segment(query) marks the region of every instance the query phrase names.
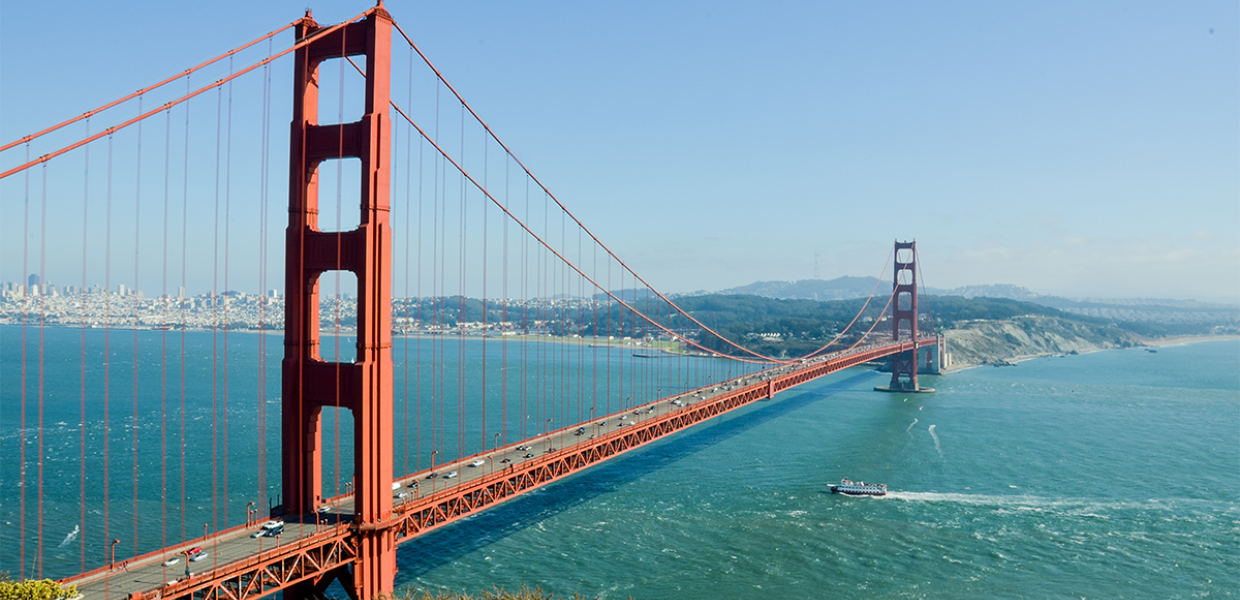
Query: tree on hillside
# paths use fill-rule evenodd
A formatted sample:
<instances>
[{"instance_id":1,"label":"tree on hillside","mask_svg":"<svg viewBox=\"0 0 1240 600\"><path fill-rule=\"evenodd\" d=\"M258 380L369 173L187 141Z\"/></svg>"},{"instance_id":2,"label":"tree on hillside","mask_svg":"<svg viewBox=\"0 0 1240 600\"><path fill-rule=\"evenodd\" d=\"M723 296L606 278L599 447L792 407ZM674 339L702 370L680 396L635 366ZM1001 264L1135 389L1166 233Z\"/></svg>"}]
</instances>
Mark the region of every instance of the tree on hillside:
<instances>
[{"instance_id":1,"label":"tree on hillside","mask_svg":"<svg viewBox=\"0 0 1240 600\"><path fill-rule=\"evenodd\" d=\"M9 579L7 574L2 574L0 578L0 600L58 600L72 598L78 595L77 589L75 585L63 586L50 579L13 581Z\"/></svg>"}]
</instances>

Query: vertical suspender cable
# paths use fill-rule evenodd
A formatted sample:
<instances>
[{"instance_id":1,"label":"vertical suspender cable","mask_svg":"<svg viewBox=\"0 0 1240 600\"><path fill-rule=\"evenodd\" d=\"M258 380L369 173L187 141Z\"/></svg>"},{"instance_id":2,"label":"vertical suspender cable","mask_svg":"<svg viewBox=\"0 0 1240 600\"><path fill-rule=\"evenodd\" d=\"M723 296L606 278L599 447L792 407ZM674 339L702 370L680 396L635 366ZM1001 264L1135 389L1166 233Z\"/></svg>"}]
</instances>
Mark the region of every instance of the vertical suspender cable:
<instances>
[{"instance_id":1,"label":"vertical suspender cable","mask_svg":"<svg viewBox=\"0 0 1240 600\"><path fill-rule=\"evenodd\" d=\"M424 154L424 142L419 137L419 171L418 216L417 275L416 294L418 327L422 330L426 329L423 311L422 278L422 263L423 199L424 181L423 176ZM420 462L422 447L421 443L422 375L422 335L418 334L415 351L417 364L415 372L416 390L415 394L417 433L415 441L416 451L416 457L415 470L421 471Z\"/></svg>"},{"instance_id":2,"label":"vertical suspender cable","mask_svg":"<svg viewBox=\"0 0 1240 600\"><path fill-rule=\"evenodd\" d=\"M503 305L500 329L500 420L502 424L500 429L502 445L508 445L508 330L508 305L512 305L512 296L508 295L508 220L506 216L502 221L503 231L503 242L501 255L503 264L502 269L503 273L500 294L503 299ZM511 163L506 156L503 162L503 206L508 207L512 203L508 194L508 167Z\"/></svg>"},{"instance_id":3,"label":"vertical suspender cable","mask_svg":"<svg viewBox=\"0 0 1240 600\"><path fill-rule=\"evenodd\" d=\"M188 495L186 488L185 424L186 408L186 391L185 380L187 312L186 286L187 282L188 228L188 194L190 134L190 106L188 101L185 105L185 126L183 160L182 239L181 283L178 294L180 313L180 355L179 359L180 427L178 442L180 453L180 476L179 495L181 499L180 508L180 519L181 523L180 540L185 541L187 534L186 500ZM191 85L190 76L186 75L187 91Z\"/></svg>"},{"instance_id":4,"label":"vertical suspender cable","mask_svg":"<svg viewBox=\"0 0 1240 600\"><path fill-rule=\"evenodd\" d=\"M598 397L598 379L597 374L599 337L598 326L598 294L593 294L590 299L590 303L592 314L592 325L591 330L593 338L593 346L591 354L592 377L591 396L591 418L597 418ZM593 278L598 281L597 255L597 244L593 244L592 269Z\"/></svg>"},{"instance_id":5,"label":"vertical suspender cable","mask_svg":"<svg viewBox=\"0 0 1240 600\"><path fill-rule=\"evenodd\" d=\"M404 325L402 329L403 339L403 391L404 401L403 430L404 440L403 461L401 472L405 476L410 473L408 466L409 450L409 420L408 416L409 392L409 333L410 303L409 284L410 270L409 263L410 257L409 244L412 233L410 229L411 214L411 145L412 135L406 138L405 165L405 226L404 231L405 241L404 264L405 268L404 279ZM408 104L412 106L412 51L410 51L410 73L407 82L409 98Z\"/></svg>"},{"instance_id":6,"label":"vertical suspender cable","mask_svg":"<svg viewBox=\"0 0 1240 600\"><path fill-rule=\"evenodd\" d=\"M266 445L267 427L266 423L267 355L267 333L266 324L268 303L274 299L267 294L268 248L268 228L270 149L271 99L272 87L270 66L265 64L263 74L264 82L260 171L259 266L259 292L262 299L259 305L258 392L257 396L258 412L257 437L257 502L261 502L266 493ZM269 39L269 58L273 53L273 41Z\"/></svg>"},{"instance_id":7,"label":"vertical suspender cable","mask_svg":"<svg viewBox=\"0 0 1240 600\"><path fill-rule=\"evenodd\" d=\"M528 435L529 408L528 403L528 380L527 375L529 342L530 344L528 313L529 301L528 278L528 254L529 236L522 236L521 296L522 300L521 312L523 341L521 347L520 389L520 412L519 416L520 430L520 438L524 440ZM526 222L529 222L529 177L525 176L525 214Z\"/></svg>"},{"instance_id":8,"label":"vertical suspender cable","mask_svg":"<svg viewBox=\"0 0 1240 600\"><path fill-rule=\"evenodd\" d=\"M24 578L25 567L26 521L26 491L28 487L26 477L27 466L26 455L27 446L26 437L27 383L27 355L28 351L27 340L28 314L35 287L28 278L22 300L21 389L20 393L19 430L19 508L20 512L19 525L19 579ZM25 189L23 219L23 230L22 277L28 276L29 215L29 172L24 175L25 181ZM29 154L29 144L27 144L27 154Z\"/></svg>"},{"instance_id":9,"label":"vertical suspender cable","mask_svg":"<svg viewBox=\"0 0 1240 600\"><path fill-rule=\"evenodd\" d=\"M622 410L626 407L625 398L625 381L624 376L627 351L626 351L624 342L626 333L625 329L628 311L621 308L618 312L620 319L619 331L620 351L618 358L618 367L617 378L618 388L616 397L618 409ZM624 285L624 271L620 270L620 276L619 289L621 298L623 298L625 288Z\"/></svg>"},{"instance_id":10,"label":"vertical suspender cable","mask_svg":"<svg viewBox=\"0 0 1240 600\"><path fill-rule=\"evenodd\" d=\"M509 219L505 217L502 222L502 288L501 295L503 299L501 334L501 400L502 444L506 446L509 431L508 390L509 377L508 370L508 344L509 310L511 299L508 289L509 266L508 259L508 235ZM506 206L510 206L510 162L506 157L505 162L505 184L504 201Z\"/></svg>"},{"instance_id":11,"label":"vertical suspender cable","mask_svg":"<svg viewBox=\"0 0 1240 600\"><path fill-rule=\"evenodd\" d=\"M42 176L40 250L40 280L39 353L38 393L37 478L38 493L37 508L38 519L37 526L38 545L37 550L37 577L42 579L44 560L43 552L44 498L44 441L45 359L45 338L47 283L45 267L46 255L47 187L47 163L43 163Z\"/></svg>"},{"instance_id":12,"label":"vertical suspender cable","mask_svg":"<svg viewBox=\"0 0 1240 600\"><path fill-rule=\"evenodd\" d=\"M133 531L131 547L132 555L138 555L139 534L138 495L138 406L139 384L138 352L141 309L139 302L140 278L139 280L141 227L141 166L143 121L138 122L137 131L136 158L134 240L134 285L131 291L134 314L133 351L132 375L133 379L132 402L132 420L130 424L132 439L132 511ZM143 113L142 108L144 96L140 95L138 99L139 113Z\"/></svg>"},{"instance_id":13,"label":"vertical suspender cable","mask_svg":"<svg viewBox=\"0 0 1240 600\"><path fill-rule=\"evenodd\" d=\"M170 109L165 113L166 119L165 128L164 171L163 226L161 282L161 306L160 327L161 331L160 372L161 377L160 458L161 471L160 488L160 501L161 515L160 520L161 548L167 547L167 369L168 290L167 285L168 230L169 226L168 220L169 208L172 115Z\"/></svg>"},{"instance_id":14,"label":"vertical suspender cable","mask_svg":"<svg viewBox=\"0 0 1240 600\"><path fill-rule=\"evenodd\" d=\"M431 287L430 305L432 329L437 333L440 320L440 313L438 309L438 299L440 263L439 239L440 235L439 212L440 156L435 153L433 166L432 211L432 228ZM438 335L431 338L431 383L430 392L431 424L430 428L431 444L431 465L433 468L435 455L440 446L436 439L437 427L436 408L440 385L438 376L439 344ZM439 118L439 82L436 82L435 107L435 137L438 142Z\"/></svg>"},{"instance_id":15,"label":"vertical suspender cable","mask_svg":"<svg viewBox=\"0 0 1240 600\"><path fill-rule=\"evenodd\" d=\"M111 540L110 503L110 428L109 422L110 404L110 336L111 314L110 302L111 292L110 286L111 220L113 161L113 135L108 135L108 166L106 196L105 239L105 290L104 313L104 347L103 358L104 364L103 441L104 456L103 477L104 506L103 513L105 540Z\"/></svg>"},{"instance_id":16,"label":"vertical suspender cable","mask_svg":"<svg viewBox=\"0 0 1240 600\"><path fill-rule=\"evenodd\" d=\"M611 414L611 387L612 371L611 362L613 350L612 339L612 309L614 304L608 297L607 302L606 326L607 346L605 398L606 405L604 410L604 414ZM612 288L611 279L611 269L612 263L611 259L604 257L607 262L607 287L609 292Z\"/></svg>"},{"instance_id":17,"label":"vertical suspender cable","mask_svg":"<svg viewBox=\"0 0 1240 600\"><path fill-rule=\"evenodd\" d=\"M233 85L231 79L228 84L227 97L226 133L224 151L224 254L222 303L223 307L223 350L222 397L221 416L222 492L221 520L225 528L228 526L229 504L229 454L228 450L229 348L228 342L230 325L229 310L229 274L230 250L231 171L232 97ZM229 58L229 75L233 70L233 57ZM214 562L218 565L218 555Z\"/></svg>"},{"instance_id":18,"label":"vertical suspender cable","mask_svg":"<svg viewBox=\"0 0 1240 600\"><path fill-rule=\"evenodd\" d=\"M89 169L89 160L90 144L84 148L84 165L82 217L83 221L82 236L82 274L80 294L81 298L82 318L80 341L79 386L80 390L79 407L79 532L79 570L84 572L86 568L85 555L87 533L86 518L86 463L85 458L86 436L86 345L87 313L88 309L86 292L87 286L88 231ZM87 138L89 136L89 119L86 119Z\"/></svg>"},{"instance_id":19,"label":"vertical suspender cable","mask_svg":"<svg viewBox=\"0 0 1240 600\"><path fill-rule=\"evenodd\" d=\"M467 231L466 188L464 175L458 175L460 221L459 225L458 286L459 291L457 323L458 341L457 368L457 458L464 457L465 427L465 388L464 365L465 356L464 327L467 317L465 298L466 264L466 235ZM464 108L462 104L460 124L460 159L463 164L465 155Z\"/></svg>"},{"instance_id":20,"label":"vertical suspender cable","mask_svg":"<svg viewBox=\"0 0 1240 600\"><path fill-rule=\"evenodd\" d=\"M217 91L217 128L214 197L215 195L213 242L213 273L211 299L212 303L212 367L211 372L212 386L212 529L219 531L218 516L219 489L218 484L219 439L218 406L218 348L217 341L219 318L218 263L219 247L219 210L221 155L222 115L223 91L221 87ZM218 552L213 552L212 557L218 556Z\"/></svg>"},{"instance_id":21,"label":"vertical suspender cable","mask_svg":"<svg viewBox=\"0 0 1240 600\"><path fill-rule=\"evenodd\" d=\"M344 70L345 60L340 60L338 78L338 146L336 188L336 251L335 287L333 307L335 382L336 411L333 417L335 450L334 455L334 495L339 494L340 474L340 440L342 365L340 361L340 337L341 333L340 320L341 300L340 285L341 281L343 234L342 227L342 192L344 129L343 111L344 97ZM341 29L341 55L345 56L347 30Z\"/></svg>"},{"instance_id":22,"label":"vertical suspender cable","mask_svg":"<svg viewBox=\"0 0 1240 600\"><path fill-rule=\"evenodd\" d=\"M392 309L393 335L397 332L395 325L398 320L403 321L399 331L403 339L403 357L400 362L402 385L402 456L400 465L393 459L393 470L398 471L401 476L409 474L408 464L409 460L409 359L408 346L410 309L409 284L411 255L409 246L412 233L410 229L412 185L411 172L411 147L412 137L405 137L404 142L404 153L400 154L400 132L403 124L397 122L392 125L392 151L391 164L398 166L403 155L405 177L404 224L403 229L396 227L395 221L392 227L393 247L392 251L393 259ZM404 288L400 300L396 296L395 278L397 273L396 266L398 262L403 263L403 276ZM395 198L397 187L398 171L395 167L391 173L391 188ZM403 234L404 248L403 257L396 252L396 242ZM396 368L396 355L395 340L393 340L393 368ZM408 125L404 124L405 130L408 136Z\"/></svg>"},{"instance_id":23,"label":"vertical suspender cable","mask_svg":"<svg viewBox=\"0 0 1240 600\"><path fill-rule=\"evenodd\" d=\"M562 422L557 429L567 426L575 422L572 412L575 405L579 402L579 398L574 397L572 381L573 369L573 347L570 336L570 327L574 317L571 303L563 306L562 311L563 315L560 336L564 364L562 382L563 405ZM565 262L561 260L558 266L561 273L561 297L568 301L573 291L572 277ZM561 244L562 252L567 256L571 246L567 238L566 221L561 211Z\"/></svg>"},{"instance_id":24,"label":"vertical suspender cable","mask_svg":"<svg viewBox=\"0 0 1240 600\"><path fill-rule=\"evenodd\" d=\"M536 398L540 411L538 415L538 432L545 433L544 427L548 422L544 420L549 418L547 408L547 398L550 394L544 384L547 363L545 348L550 343L541 343L546 340L540 340L538 347L539 358L538 363L538 377L536 391ZM540 247L536 275L538 308L539 316L543 317L543 310L546 299L550 294L547 288L547 260L545 248ZM548 238L549 226L546 197L544 193L543 229L544 237ZM540 319L544 328L549 331L548 322L551 317Z\"/></svg>"},{"instance_id":25,"label":"vertical suspender cable","mask_svg":"<svg viewBox=\"0 0 1240 600\"><path fill-rule=\"evenodd\" d=\"M484 195L481 200L483 221L482 236L483 243L482 249L482 338L481 411L481 428L482 450L486 451L487 441L486 433L487 365L486 342L488 333L487 328L487 234L487 200ZM483 174L485 187L489 172L488 165L487 141L485 136L483 140L484 158L484 165Z\"/></svg>"}]
</instances>

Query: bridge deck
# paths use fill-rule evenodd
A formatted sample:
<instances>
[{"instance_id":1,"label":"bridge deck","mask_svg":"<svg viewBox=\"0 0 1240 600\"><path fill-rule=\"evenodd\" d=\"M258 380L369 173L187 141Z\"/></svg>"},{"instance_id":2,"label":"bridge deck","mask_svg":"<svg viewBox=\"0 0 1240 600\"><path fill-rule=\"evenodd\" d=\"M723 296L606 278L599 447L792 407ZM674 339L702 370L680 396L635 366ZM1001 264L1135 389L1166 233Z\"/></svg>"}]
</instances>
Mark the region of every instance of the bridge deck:
<instances>
[{"instance_id":1,"label":"bridge deck","mask_svg":"<svg viewBox=\"0 0 1240 600\"><path fill-rule=\"evenodd\" d=\"M400 490L394 490L394 513L390 525L400 543L514 497L543 486L698 423L844 368L911 349L912 341L861 347L847 354L828 355L799 364L783 366L662 399L484 453L451 462L398 479ZM322 577L327 570L354 560L351 542L353 505L351 495L331 500L325 512L284 518L286 528L278 538L252 537L262 521L237 527L64 580L76 585L86 600L121 598L192 598L200 600L241 600L259 597L293 584ZM199 546L208 554L192 563L181 552ZM935 344L936 338L922 338L917 347ZM165 560L179 555L177 564L165 565Z\"/></svg>"}]
</instances>

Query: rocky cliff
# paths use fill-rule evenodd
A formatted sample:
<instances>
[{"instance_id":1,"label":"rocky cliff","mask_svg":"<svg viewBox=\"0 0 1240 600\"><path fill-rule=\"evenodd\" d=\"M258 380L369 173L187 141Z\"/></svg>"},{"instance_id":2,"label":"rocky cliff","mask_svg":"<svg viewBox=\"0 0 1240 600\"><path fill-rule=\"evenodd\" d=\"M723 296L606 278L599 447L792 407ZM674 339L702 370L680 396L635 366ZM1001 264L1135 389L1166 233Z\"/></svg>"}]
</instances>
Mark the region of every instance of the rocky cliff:
<instances>
[{"instance_id":1,"label":"rocky cliff","mask_svg":"<svg viewBox=\"0 0 1240 600\"><path fill-rule=\"evenodd\" d=\"M973 321L957 324L957 328L945 331L947 341L948 369L953 370L983 364L999 364L1031 357L1137 346L1142 345L1140 337L1132 333L1113 327L1093 325L1048 316L1026 316L994 321Z\"/></svg>"}]
</instances>

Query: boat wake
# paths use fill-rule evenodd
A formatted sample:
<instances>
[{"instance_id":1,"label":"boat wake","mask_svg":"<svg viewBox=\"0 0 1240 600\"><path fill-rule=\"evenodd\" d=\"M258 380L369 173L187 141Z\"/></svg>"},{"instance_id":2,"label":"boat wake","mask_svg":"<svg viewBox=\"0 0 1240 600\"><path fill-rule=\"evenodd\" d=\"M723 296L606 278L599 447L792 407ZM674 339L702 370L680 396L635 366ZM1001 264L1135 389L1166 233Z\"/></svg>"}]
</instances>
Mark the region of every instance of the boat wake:
<instances>
[{"instance_id":1,"label":"boat wake","mask_svg":"<svg viewBox=\"0 0 1240 600\"><path fill-rule=\"evenodd\" d=\"M911 429L918 423L919 419L915 418L913 422L906 429L906 433L910 434L911 436Z\"/></svg>"},{"instance_id":2,"label":"boat wake","mask_svg":"<svg viewBox=\"0 0 1240 600\"><path fill-rule=\"evenodd\" d=\"M944 457L940 446L940 442L935 431L936 424L931 424L928 429L929 433L933 438L936 450L939 453L940 457Z\"/></svg>"},{"instance_id":3,"label":"boat wake","mask_svg":"<svg viewBox=\"0 0 1240 600\"><path fill-rule=\"evenodd\" d=\"M1130 511L1183 512L1186 503L1195 506L1194 510L1210 511L1214 510L1208 501L1176 499L1125 500L1070 497L1056 497L1025 495L999 495L927 492L893 491L877 499L932 503L947 503L994 509L1000 513L1055 514L1075 518L1098 519L1105 520L1110 519L1115 511Z\"/></svg>"},{"instance_id":4,"label":"boat wake","mask_svg":"<svg viewBox=\"0 0 1240 600\"><path fill-rule=\"evenodd\" d=\"M77 537L79 533L80 529L78 525L75 525L73 530L66 535L63 541L59 544L58 548L62 548L73 542Z\"/></svg>"}]
</instances>

